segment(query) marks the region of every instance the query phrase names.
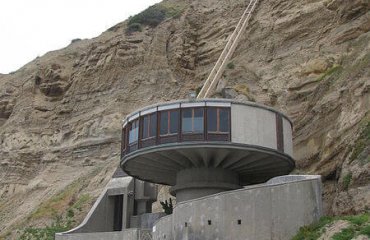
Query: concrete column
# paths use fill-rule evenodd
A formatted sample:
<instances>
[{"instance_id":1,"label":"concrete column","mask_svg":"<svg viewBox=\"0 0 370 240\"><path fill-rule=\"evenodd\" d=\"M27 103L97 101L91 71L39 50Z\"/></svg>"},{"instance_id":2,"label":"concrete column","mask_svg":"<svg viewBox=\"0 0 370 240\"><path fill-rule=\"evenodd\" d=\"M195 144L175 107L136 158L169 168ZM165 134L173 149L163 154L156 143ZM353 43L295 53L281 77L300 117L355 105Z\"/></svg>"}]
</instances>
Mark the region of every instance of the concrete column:
<instances>
[{"instance_id":1,"label":"concrete column","mask_svg":"<svg viewBox=\"0 0 370 240\"><path fill-rule=\"evenodd\" d=\"M176 196L176 201L179 202L185 201L225 191L241 188L239 181L239 175L232 171L220 168L194 168L183 170L177 173L176 180L176 185L170 189L172 195Z\"/></svg>"}]
</instances>

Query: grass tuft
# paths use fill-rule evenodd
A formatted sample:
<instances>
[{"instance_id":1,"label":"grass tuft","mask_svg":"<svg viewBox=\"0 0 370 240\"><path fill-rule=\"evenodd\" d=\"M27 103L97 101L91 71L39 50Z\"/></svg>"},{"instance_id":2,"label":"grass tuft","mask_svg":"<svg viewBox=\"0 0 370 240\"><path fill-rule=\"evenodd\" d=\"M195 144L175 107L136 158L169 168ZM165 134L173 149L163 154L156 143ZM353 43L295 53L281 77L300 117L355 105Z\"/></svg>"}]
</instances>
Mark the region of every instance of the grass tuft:
<instances>
[{"instance_id":1,"label":"grass tuft","mask_svg":"<svg viewBox=\"0 0 370 240\"><path fill-rule=\"evenodd\" d=\"M338 73L343 70L343 67L339 65L335 65L331 68L330 68L317 79L317 81L321 81L328 77L333 75L334 73Z\"/></svg>"},{"instance_id":2,"label":"grass tuft","mask_svg":"<svg viewBox=\"0 0 370 240\"><path fill-rule=\"evenodd\" d=\"M333 235L332 240L349 240L353 239L353 238L355 234L355 230L352 228L347 228L345 229L344 229L340 232Z\"/></svg>"},{"instance_id":3,"label":"grass tuft","mask_svg":"<svg viewBox=\"0 0 370 240\"><path fill-rule=\"evenodd\" d=\"M360 235L370 236L370 213L365 213L365 214L350 216L325 217L323 217L316 223L312 224L308 226L301 227L299 231L291 240L316 240L322 236L325 231L327 227L335 221L340 220L344 220L349 222L350 226L335 234L333 236L331 239L336 240L349 240L354 238Z\"/></svg>"}]
</instances>

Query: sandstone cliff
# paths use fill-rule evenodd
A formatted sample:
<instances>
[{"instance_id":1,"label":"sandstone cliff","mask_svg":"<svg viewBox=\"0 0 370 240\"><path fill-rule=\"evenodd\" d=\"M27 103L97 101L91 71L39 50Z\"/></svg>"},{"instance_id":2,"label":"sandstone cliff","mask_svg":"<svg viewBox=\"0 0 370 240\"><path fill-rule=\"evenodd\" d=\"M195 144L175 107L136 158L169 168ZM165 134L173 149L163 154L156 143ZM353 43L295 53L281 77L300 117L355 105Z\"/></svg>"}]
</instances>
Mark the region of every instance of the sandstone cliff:
<instances>
[{"instance_id":1,"label":"sandstone cliff","mask_svg":"<svg viewBox=\"0 0 370 240\"><path fill-rule=\"evenodd\" d=\"M79 209L77 220L81 220L119 163L120 126L122 117L139 107L156 102L187 97L189 91L201 87L246 6L245 1L238 0L232 1L200 0L193 1L167 0L164 4L181 5L181 16L174 18L169 18L154 28L146 26L141 32L126 33L127 22L120 23L94 39L75 41L63 49L47 53L29 63L14 73L0 76L0 233L12 238L15 229L28 225L42 225L49 222L53 215L62 213L75 204L81 196L88 196ZM276 1L261 1L245 34L224 74L216 96L249 100L272 106L288 114L294 122L294 142L297 165L297 172L321 174L324 180L325 211L329 214L344 214L364 212L370 208L370 159L369 154L370 104L370 2L366 0L280 0Z\"/></svg>"}]
</instances>

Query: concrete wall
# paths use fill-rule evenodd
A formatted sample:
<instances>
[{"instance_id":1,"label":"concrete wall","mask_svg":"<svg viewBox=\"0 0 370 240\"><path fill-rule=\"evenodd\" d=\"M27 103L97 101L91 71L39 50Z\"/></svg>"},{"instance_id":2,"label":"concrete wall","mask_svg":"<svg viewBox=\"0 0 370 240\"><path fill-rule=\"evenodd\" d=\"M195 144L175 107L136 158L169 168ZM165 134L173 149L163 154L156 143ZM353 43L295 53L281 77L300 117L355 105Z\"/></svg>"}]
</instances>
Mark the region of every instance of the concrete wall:
<instances>
[{"instance_id":1,"label":"concrete wall","mask_svg":"<svg viewBox=\"0 0 370 240\"><path fill-rule=\"evenodd\" d=\"M135 240L140 239L139 236L139 230L137 229L129 229L119 232L103 232L83 233L79 233L69 234L65 236L56 235L55 240Z\"/></svg>"},{"instance_id":2,"label":"concrete wall","mask_svg":"<svg viewBox=\"0 0 370 240\"><path fill-rule=\"evenodd\" d=\"M143 214L136 216L132 216L130 222L130 227L134 228L151 229L152 229L153 226L155 222L159 221L158 220L167 215L163 212L158 212L160 213L149 213Z\"/></svg>"},{"instance_id":3,"label":"concrete wall","mask_svg":"<svg viewBox=\"0 0 370 240\"><path fill-rule=\"evenodd\" d=\"M57 233L56 236L60 239L69 239L69 234L81 233L104 232L108 232L113 231L114 209L114 201L112 196L119 195L124 195L123 218L123 226L128 225L130 211L127 211L127 208L132 209L128 205L133 205L133 200L129 202L128 192L133 190L133 185L134 179L131 177L124 177L122 178L113 178L108 184L94 204L85 218L81 224L77 227L69 231L62 233Z\"/></svg>"},{"instance_id":4,"label":"concrete wall","mask_svg":"<svg viewBox=\"0 0 370 240\"><path fill-rule=\"evenodd\" d=\"M304 176L294 177L281 177L266 184L218 194L178 204L175 208L172 217L161 218L155 225L153 229L153 238L156 240L169 239L182 240L243 240L247 239L251 240L278 239L284 240L289 239L297 232L300 227L311 223L318 220L322 215L321 192L321 180L320 176L314 176L308 177Z\"/></svg>"},{"instance_id":5,"label":"concrete wall","mask_svg":"<svg viewBox=\"0 0 370 240\"><path fill-rule=\"evenodd\" d=\"M168 215L168 216L163 217L155 223L152 229L153 240L159 240L164 239L169 240L173 239L172 230L172 219L173 221L172 215Z\"/></svg>"},{"instance_id":6,"label":"concrete wall","mask_svg":"<svg viewBox=\"0 0 370 240\"><path fill-rule=\"evenodd\" d=\"M231 106L231 134L232 138L231 141L235 143L255 145L277 150L277 138L276 131L277 127L276 118L277 113L261 107L255 106L251 106L234 103ZM292 133L292 127L289 121L283 116L283 127L284 153L285 153L292 157L293 152Z\"/></svg>"},{"instance_id":7,"label":"concrete wall","mask_svg":"<svg viewBox=\"0 0 370 240\"><path fill-rule=\"evenodd\" d=\"M231 110L232 130L232 142L245 144L256 145L270 148L277 149L276 130L276 120L275 113L269 111L262 108L258 108L251 106L242 105L236 104L232 104Z\"/></svg>"}]
</instances>

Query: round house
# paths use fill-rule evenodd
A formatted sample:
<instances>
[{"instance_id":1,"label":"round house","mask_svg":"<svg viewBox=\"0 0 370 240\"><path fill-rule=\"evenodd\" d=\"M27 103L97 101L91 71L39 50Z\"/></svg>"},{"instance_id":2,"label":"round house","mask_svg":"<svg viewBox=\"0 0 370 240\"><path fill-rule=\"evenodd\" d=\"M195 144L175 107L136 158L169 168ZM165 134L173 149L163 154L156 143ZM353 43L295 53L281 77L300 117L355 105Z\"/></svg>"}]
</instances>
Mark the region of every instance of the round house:
<instances>
[{"instance_id":1,"label":"round house","mask_svg":"<svg viewBox=\"0 0 370 240\"><path fill-rule=\"evenodd\" d=\"M162 103L146 107L131 114L124 120L122 133L121 166L124 171L133 176L143 180L172 186L171 194L175 195L179 202L188 200L224 191L237 189L250 184L262 183L276 176L288 174L295 166L292 156L292 123L285 115L269 107L249 102L241 102L224 99L204 99L200 100L186 100Z\"/></svg>"}]
</instances>

